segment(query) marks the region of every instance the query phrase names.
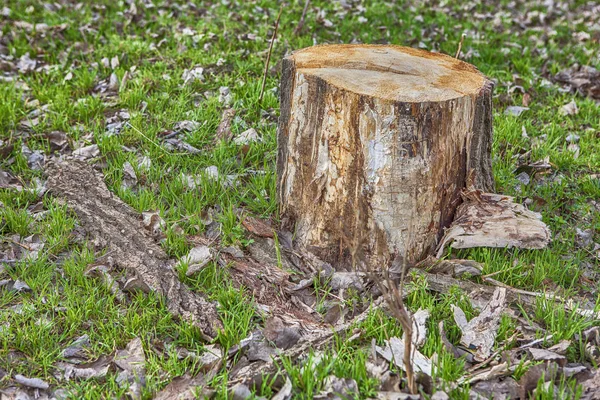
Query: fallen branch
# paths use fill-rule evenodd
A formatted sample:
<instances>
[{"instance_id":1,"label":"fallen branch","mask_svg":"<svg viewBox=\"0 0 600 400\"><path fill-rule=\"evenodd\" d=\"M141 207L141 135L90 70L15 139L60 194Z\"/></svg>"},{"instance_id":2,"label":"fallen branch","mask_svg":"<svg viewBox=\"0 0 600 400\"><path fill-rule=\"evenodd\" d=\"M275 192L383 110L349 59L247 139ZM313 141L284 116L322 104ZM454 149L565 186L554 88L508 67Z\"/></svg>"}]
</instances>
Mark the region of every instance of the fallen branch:
<instances>
[{"instance_id":1,"label":"fallen branch","mask_svg":"<svg viewBox=\"0 0 600 400\"><path fill-rule=\"evenodd\" d=\"M482 293L487 297L492 298L496 287L501 287L506 289L506 302L514 304L520 304L529 309L534 310L539 299L544 299L564 304L566 310L574 311L581 316L599 319L600 317L599 313L591 309L580 309L572 299L565 299L553 293L532 292L514 288L490 278L486 279L486 282L492 283L493 286L479 284L465 280L456 279L446 275L436 274L432 274L422 271L417 272L423 275L426 279L430 290L441 293L447 293L451 287L457 287L467 293Z\"/></svg>"},{"instance_id":2,"label":"fallen branch","mask_svg":"<svg viewBox=\"0 0 600 400\"><path fill-rule=\"evenodd\" d=\"M164 298L168 309L171 314L189 321L199 328L207 340L215 337L221 324L214 304L208 301L201 295L191 291L179 281L177 274L172 267L173 262L143 227L139 216L136 212L108 190L101 175L85 162L73 160L50 163L47 169L48 177L47 186L51 194L55 196L77 215L81 227L93 244L98 248L105 248L116 266L125 270L128 279L123 288L124 291L140 290L146 292L155 292Z\"/></svg>"}]
</instances>

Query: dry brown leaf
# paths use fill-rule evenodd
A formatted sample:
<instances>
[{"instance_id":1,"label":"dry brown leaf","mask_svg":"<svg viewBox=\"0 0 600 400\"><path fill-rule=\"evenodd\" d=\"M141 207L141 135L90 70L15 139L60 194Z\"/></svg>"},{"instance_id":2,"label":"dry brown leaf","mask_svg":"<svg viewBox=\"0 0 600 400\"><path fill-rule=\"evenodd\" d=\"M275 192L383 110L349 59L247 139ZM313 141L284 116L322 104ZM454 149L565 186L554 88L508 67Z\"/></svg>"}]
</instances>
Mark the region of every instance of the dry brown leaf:
<instances>
[{"instance_id":1,"label":"dry brown leaf","mask_svg":"<svg viewBox=\"0 0 600 400\"><path fill-rule=\"evenodd\" d=\"M223 111L221 121L218 126L215 136L215 141L223 140L227 141L231 139L232 134L231 129L231 125L236 112L236 110L232 108L228 108Z\"/></svg>"},{"instance_id":2,"label":"dry brown leaf","mask_svg":"<svg viewBox=\"0 0 600 400\"><path fill-rule=\"evenodd\" d=\"M403 370L405 367L403 362L404 352L405 350L404 339L393 337L385 341L386 346L383 348L376 346L377 353L389 362L393 362L397 367ZM432 375L433 366L432 361L419 352L418 350L414 349L412 358L413 368L415 372L421 372L429 376Z\"/></svg>"},{"instance_id":3,"label":"dry brown leaf","mask_svg":"<svg viewBox=\"0 0 600 400\"><path fill-rule=\"evenodd\" d=\"M454 317L456 323L462 331L461 344L473 351L475 360L482 362L490 356L495 340L500 321L500 317L506 306L506 289L497 287L491 299L478 316L474 317L471 321L467 322L464 312L460 308L453 305Z\"/></svg>"}]
</instances>

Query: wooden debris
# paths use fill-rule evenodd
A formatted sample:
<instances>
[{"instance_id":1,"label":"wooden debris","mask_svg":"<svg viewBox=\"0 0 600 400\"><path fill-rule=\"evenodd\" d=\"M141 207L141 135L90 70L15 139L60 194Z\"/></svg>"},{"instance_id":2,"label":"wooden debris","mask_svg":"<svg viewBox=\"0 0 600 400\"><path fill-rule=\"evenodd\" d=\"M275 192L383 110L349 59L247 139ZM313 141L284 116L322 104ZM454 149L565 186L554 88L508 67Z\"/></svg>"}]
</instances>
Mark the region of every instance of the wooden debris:
<instances>
[{"instance_id":1,"label":"wooden debris","mask_svg":"<svg viewBox=\"0 0 600 400\"><path fill-rule=\"evenodd\" d=\"M550 241L550 232L548 228L541 220L541 215L527 209L522 204L514 203L512 197L489 193L482 193L478 191L471 191L464 194L465 202L458 207L454 220L442 239L438 248L437 257L441 257L447 245L460 249L476 247L483 247L541 249L547 246Z\"/></svg>"},{"instance_id":2,"label":"wooden debris","mask_svg":"<svg viewBox=\"0 0 600 400\"><path fill-rule=\"evenodd\" d=\"M575 301L565 299L553 293L548 293L532 292L514 288L488 278L486 281L499 285L506 289L506 299L508 303L521 305L530 310L534 310L537 304L538 298L541 298L563 304L566 310L573 310L583 316L597 318L599 313L589 309L579 309ZM427 281L429 289L441 293L447 293L451 287L457 287L467 293L479 293L485 297L491 298L495 290L495 286L483 285L464 280L455 279L449 276L438 274L431 274L420 271L418 273L424 275Z\"/></svg>"},{"instance_id":3,"label":"wooden debris","mask_svg":"<svg viewBox=\"0 0 600 400\"><path fill-rule=\"evenodd\" d=\"M139 215L132 209L108 190L101 175L85 162L74 160L68 160L49 164L47 169L48 177L47 185L50 192L69 207L77 216L81 227L98 250L106 249L116 266L125 270L128 280L123 290L139 289L145 292L154 291L165 298L167 307L172 314L190 321L201 330L207 340L216 336L218 329L222 327L214 304L206 300L201 294L192 292L179 281L177 274L172 267L173 263L162 249L152 238L143 225Z\"/></svg>"}]
</instances>

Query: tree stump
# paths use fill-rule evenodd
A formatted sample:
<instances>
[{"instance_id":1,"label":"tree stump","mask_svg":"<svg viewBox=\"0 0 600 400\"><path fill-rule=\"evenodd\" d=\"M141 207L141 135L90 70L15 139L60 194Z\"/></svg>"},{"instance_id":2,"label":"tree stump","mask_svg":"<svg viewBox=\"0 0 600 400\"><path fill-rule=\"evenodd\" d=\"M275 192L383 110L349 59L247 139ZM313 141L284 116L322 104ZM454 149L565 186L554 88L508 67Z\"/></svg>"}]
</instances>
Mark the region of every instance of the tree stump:
<instances>
[{"instance_id":1,"label":"tree stump","mask_svg":"<svg viewBox=\"0 0 600 400\"><path fill-rule=\"evenodd\" d=\"M466 187L492 191L494 186L491 165L492 119L492 82L471 65L445 55L398 46L358 45L329 45L306 48L283 59L281 85L281 113L278 130L278 199L283 227L295 233L295 241L338 269L369 268L377 270L384 266L413 264L433 252L461 201L461 191Z\"/></svg>"}]
</instances>

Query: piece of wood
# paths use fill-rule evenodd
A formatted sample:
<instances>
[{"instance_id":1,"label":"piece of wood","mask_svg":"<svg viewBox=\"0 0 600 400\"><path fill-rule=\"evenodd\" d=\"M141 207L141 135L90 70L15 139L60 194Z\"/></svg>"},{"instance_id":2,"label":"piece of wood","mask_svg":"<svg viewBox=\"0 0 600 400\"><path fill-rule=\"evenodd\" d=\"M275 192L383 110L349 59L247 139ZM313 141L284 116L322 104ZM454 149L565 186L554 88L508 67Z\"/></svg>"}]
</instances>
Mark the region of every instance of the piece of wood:
<instances>
[{"instance_id":1,"label":"piece of wood","mask_svg":"<svg viewBox=\"0 0 600 400\"><path fill-rule=\"evenodd\" d=\"M168 309L172 314L189 321L199 328L207 340L216 337L218 331L222 326L217 313L215 304L205 299L202 294L193 292L180 282L176 272L172 267L174 263L154 240L144 227L139 214L109 191L104 182L102 175L96 172L85 162L74 160L67 160L49 164L47 169L48 179L47 184L48 190L77 215L80 227L91 241L99 250L104 249L117 267L124 270L128 279L124 286L124 291L139 290L146 292L154 291L164 298Z\"/></svg>"},{"instance_id":2,"label":"piece of wood","mask_svg":"<svg viewBox=\"0 0 600 400\"><path fill-rule=\"evenodd\" d=\"M307 48L285 58L282 63L281 110L278 132L278 198L283 226L294 233L297 242L337 269L371 266L376 270L385 265L406 261L410 264L433 252L446 227L452 222L455 210L461 201L460 192L468 186L492 192L491 150L492 122L491 99L493 84L473 66L445 55L397 46L355 45L331 45Z\"/></svg>"},{"instance_id":3,"label":"piece of wood","mask_svg":"<svg viewBox=\"0 0 600 400\"><path fill-rule=\"evenodd\" d=\"M513 203L513 197L490 193L482 193L478 191L470 191L464 193L465 202L458 207L454 221L443 237L437 253L438 259L442 256L446 245L460 249L476 247L482 247L542 249L550 243L551 235L549 228L542 222L540 214L529 210L519 203Z\"/></svg>"}]
</instances>

